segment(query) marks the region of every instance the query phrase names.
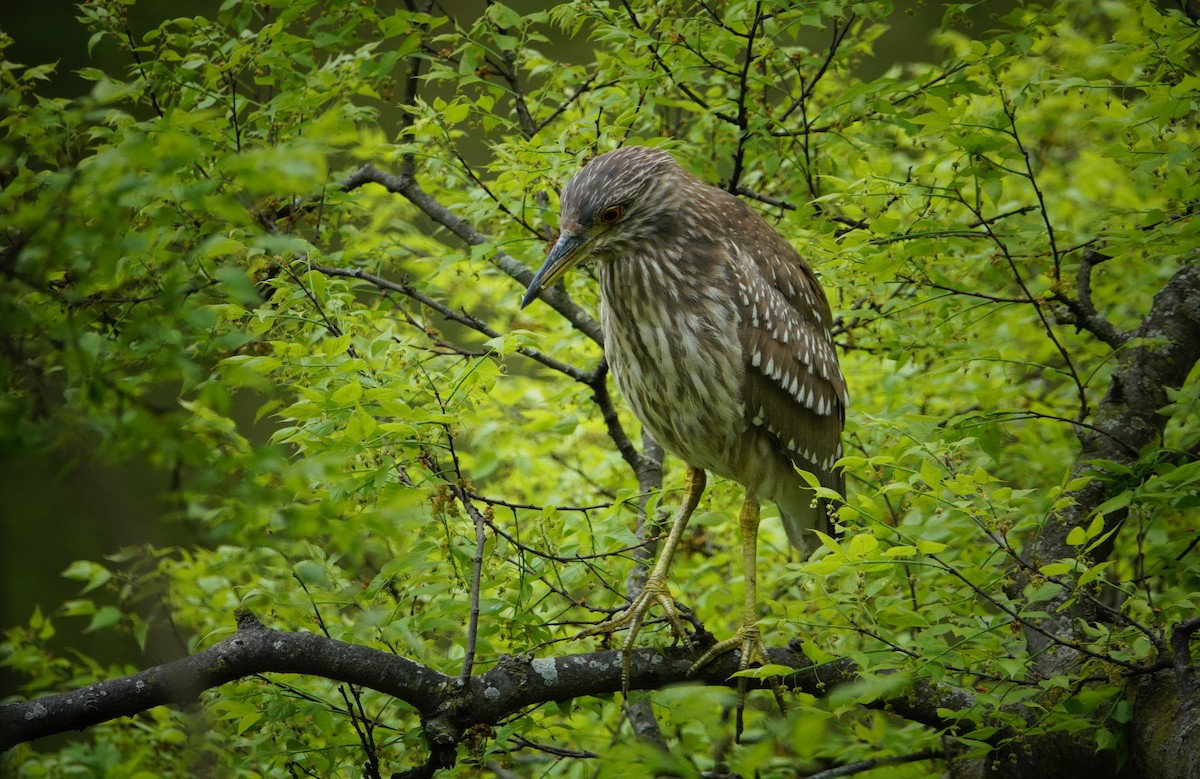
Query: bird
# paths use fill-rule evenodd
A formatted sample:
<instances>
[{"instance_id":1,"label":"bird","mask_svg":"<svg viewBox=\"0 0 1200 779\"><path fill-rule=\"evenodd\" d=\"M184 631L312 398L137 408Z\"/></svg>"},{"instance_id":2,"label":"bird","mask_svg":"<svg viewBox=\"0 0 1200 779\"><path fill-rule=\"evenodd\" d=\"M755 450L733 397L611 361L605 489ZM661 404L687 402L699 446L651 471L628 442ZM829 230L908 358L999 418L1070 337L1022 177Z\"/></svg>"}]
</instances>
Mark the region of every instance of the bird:
<instances>
[{"instance_id":1,"label":"bird","mask_svg":"<svg viewBox=\"0 0 1200 779\"><path fill-rule=\"evenodd\" d=\"M520 305L523 310L578 264L593 262L597 272L605 355L618 387L645 430L687 466L682 502L653 569L623 615L584 632L585 636L629 627L623 647L622 691L628 692L633 641L652 606L661 606L676 635L691 646L666 581L671 559L705 488L707 472L732 480L746 488L740 516L745 594L742 623L732 638L715 643L690 667L691 674L724 652L740 649L739 671L766 660L758 623L756 554L761 500L777 504L789 542L807 557L815 530L830 531L829 508L797 470L810 472L818 484L844 496L844 476L837 466L849 395L832 336L832 308L810 265L768 221L740 198L689 173L665 149L626 145L593 158L561 189L559 236L528 286Z\"/></svg>"}]
</instances>

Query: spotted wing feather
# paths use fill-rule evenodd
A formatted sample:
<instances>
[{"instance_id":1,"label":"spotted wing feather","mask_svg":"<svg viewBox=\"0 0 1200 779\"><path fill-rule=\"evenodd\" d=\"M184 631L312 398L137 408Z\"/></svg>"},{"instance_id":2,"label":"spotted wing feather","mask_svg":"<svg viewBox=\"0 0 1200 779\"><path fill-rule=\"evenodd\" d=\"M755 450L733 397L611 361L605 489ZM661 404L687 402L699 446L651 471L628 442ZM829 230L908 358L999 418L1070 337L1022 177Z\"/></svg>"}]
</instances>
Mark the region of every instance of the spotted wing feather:
<instances>
[{"instance_id":1,"label":"spotted wing feather","mask_svg":"<svg viewBox=\"0 0 1200 779\"><path fill-rule=\"evenodd\" d=\"M830 335L831 312L824 293L811 269L795 249L761 218L742 203L739 234L760 236L760 240L742 244L733 250L738 256L733 265L741 306L740 334L746 363L742 397L748 422L767 431L782 452L796 465L813 473L825 487L844 492L844 479L833 464L842 454L841 437L848 400L847 389Z\"/></svg>"}]
</instances>

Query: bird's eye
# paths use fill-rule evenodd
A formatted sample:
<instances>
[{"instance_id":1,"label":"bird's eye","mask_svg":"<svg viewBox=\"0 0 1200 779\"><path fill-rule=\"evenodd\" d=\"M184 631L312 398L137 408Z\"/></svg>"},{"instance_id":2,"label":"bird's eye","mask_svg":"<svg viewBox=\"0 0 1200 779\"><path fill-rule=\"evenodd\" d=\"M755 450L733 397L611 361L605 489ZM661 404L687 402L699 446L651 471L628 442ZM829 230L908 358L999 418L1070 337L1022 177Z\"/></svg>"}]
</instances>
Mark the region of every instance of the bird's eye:
<instances>
[{"instance_id":1,"label":"bird's eye","mask_svg":"<svg viewBox=\"0 0 1200 779\"><path fill-rule=\"evenodd\" d=\"M623 213L623 208L619 205L614 205L605 209L600 213L598 218L601 223L610 225L616 223L621 217Z\"/></svg>"}]
</instances>

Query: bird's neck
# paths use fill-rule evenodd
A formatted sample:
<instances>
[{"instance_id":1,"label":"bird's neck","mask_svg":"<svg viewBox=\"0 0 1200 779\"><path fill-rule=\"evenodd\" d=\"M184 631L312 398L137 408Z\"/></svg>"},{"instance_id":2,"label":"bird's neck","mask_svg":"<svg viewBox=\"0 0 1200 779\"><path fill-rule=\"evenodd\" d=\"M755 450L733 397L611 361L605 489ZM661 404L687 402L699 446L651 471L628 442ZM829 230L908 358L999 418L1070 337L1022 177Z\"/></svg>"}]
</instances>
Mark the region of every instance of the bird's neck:
<instances>
[{"instance_id":1,"label":"bird's neck","mask_svg":"<svg viewBox=\"0 0 1200 779\"><path fill-rule=\"evenodd\" d=\"M634 319L643 319L637 314L644 309L677 309L682 306L698 308L721 301L729 286L729 270L726 264L718 261L720 255L711 244L686 239L669 245L648 241L623 254L612 254L599 259L597 264L602 302L611 308L622 310Z\"/></svg>"},{"instance_id":2,"label":"bird's neck","mask_svg":"<svg viewBox=\"0 0 1200 779\"><path fill-rule=\"evenodd\" d=\"M684 271L681 257L667 253L651 254L639 252L603 260L598 263L601 297L605 305L611 309L622 311L632 319L642 319L641 313L648 308L655 308L680 302L689 292L694 283L688 279Z\"/></svg>"}]
</instances>

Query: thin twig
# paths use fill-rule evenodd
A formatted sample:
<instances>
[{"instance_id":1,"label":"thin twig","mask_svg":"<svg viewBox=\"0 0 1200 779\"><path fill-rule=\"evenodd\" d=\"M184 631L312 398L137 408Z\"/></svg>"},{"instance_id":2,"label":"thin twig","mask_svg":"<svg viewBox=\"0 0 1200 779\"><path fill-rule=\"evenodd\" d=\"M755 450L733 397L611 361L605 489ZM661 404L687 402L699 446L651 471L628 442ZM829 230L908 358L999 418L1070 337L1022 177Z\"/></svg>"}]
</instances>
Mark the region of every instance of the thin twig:
<instances>
[{"instance_id":1,"label":"thin twig","mask_svg":"<svg viewBox=\"0 0 1200 779\"><path fill-rule=\"evenodd\" d=\"M1009 121L1010 129L1010 134L1022 156L1025 164L1025 177L1029 180L1038 202L1038 207L1045 229L1054 265L1054 279L1057 284L1061 278L1061 254L1057 246L1055 230L1041 189L1038 184L1031 157L1022 140L1016 124L1015 109L1005 94L1002 88L997 84L998 92L1002 108Z\"/></svg>"},{"instance_id":2,"label":"thin twig","mask_svg":"<svg viewBox=\"0 0 1200 779\"><path fill-rule=\"evenodd\" d=\"M146 72L144 64L137 50L137 45L135 42L131 29L127 22L124 29L130 48L130 52L134 59L139 72L147 86L146 90L149 96L152 107L157 115L161 118L165 115L163 110L158 102L154 93L153 86Z\"/></svg>"},{"instance_id":3,"label":"thin twig","mask_svg":"<svg viewBox=\"0 0 1200 779\"><path fill-rule=\"evenodd\" d=\"M576 750L555 746L536 743L518 735L513 735L509 740L518 748L528 748L540 751L559 757L565 757L581 759L597 758L601 755L585 750Z\"/></svg>"},{"instance_id":4,"label":"thin twig","mask_svg":"<svg viewBox=\"0 0 1200 779\"><path fill-rule=\"evenodd\" d=\"M544 119L535 125L531 137L537 134L560 116L575 102L583 95L589 92L610 87L618 83L615 79L592 87L597 75L592 74L566 98Z\"/></svg>"},{"instance_id":5,"label":"thin twig","mask_svg":"<svg viewBox=\"0 0 1200 779\"><path fill-rule=\"evenodd\" d=\"M593 399L600 411L610 437L613 441L622 457L635 473L640 475L649 465L646 456L635 447L622 426L610 393L609 393L606 379L608 370L606 360L602 360L588 380L583 382L593 390Z\"/></svg>"},{"instance_id":6,"label":"thin twig","mask_svg":"<svg viewBox=\"0 0 1200 779\"><path fill-rule=\"evenodd\" d=\"M733 158L733 169L726 189L733 194L738 191L743 170L746 143L749 137L748 126L747 99L749 74L754 58L754 50L755 38L762 19L762 2L757 2L755 8L755 13L746 37L745 53L739 80L736 123L739 130L738 139Z\"/></svg>"},{"instance_id":7,"label":"thin twig","mask_svg":"<svg viewBox=\"0 0 1200 779\"><path fill-rule=\"evenodd\" d=\"M944 758L944 753L938 750L926 750L909 754L869 759L839 766L808 775L807 779L833 779L873 770L878 767L930 760L935 760Z\"/></svg>"},{"instance_id":8,"label":"thin twig","mask_svg":"<svg viewBox=\"0 0 1200 779\"><path fill-rule=\"evenodd\" d=\"M372 719L367 716L356 684L338 685L339 692L346 706L344 713L349 717L351 724L363 747L367 757L366 769L369 776L379 777L377 750L373 734ZM334 639L328 628L319 607L302 578L293 572L293 577L297 581L310 603L317 624L325 638ZM346 693L349 686L350 694ZM353 695L354 703L350 702Z\"/></svg>"},{"instance_id":9,"label":"thin twig","mask_svg":"<svg viewBox=\"0 0 1200 779\"><path fill-rule=\"evenodd\" d=\"M787 201L764 194L739 185L734 193L780 209L792 211L796 210L797 206Z\"/></svg>"},{"instance_id":10,"label":"thin twig","mask_svg":"<svg viewBox=\"0 0 1200 779\"><path fill-rule=\"evenodd\" d=\"M1092 650L1081 644L1063 639L1032 621L1024 618L1016 611L982 587L978 586L963 574L932 553L930 558L939 564L945 571L961 581L979 596L1014 620L1018 624L1040 634L1054 644L1100 661L1119 666L1132 674L1152 673L1158 666L1141 666Z\"/></svg>"},{"instance_id":11,"label":"thin twig","mask_svg":"<svg viewBox=\"0 0 1200 779\"><path fill-rule=\"evenodd\" d=\"M411 171L404 171L398 175L386 173L368 163L341 182L341 189L349 191L369 183L379 184L389 191L405 197L427 215L470 245L475 246L488 243L488 239L470 224L427 193L417 183ZM539 298L549 304L577 330L599 344L603 345L603 334L598 322L570 299L562 289L556 287L545 290ZM500 270L526 287L533 280L533 271L505 252L497 250L491 258Z\"/></svg>"},{"instance_id":12,"label":"thin twig","mask_svg":"<svg viewBox=\"0 0 1200 779\"><path fill-rule=\"evenodd\" d=\"M804 106L813 95L818 84L827 73L856 17L852 12L843 23L836 19L832 19L832 39L823 59L817 70L810 79L801 78L801 92L789 107L783 111L779 118L781 122L785 120L799 107L804 115ZM802 116L802 129L785 134L806 134L811 131L806 118Z\"/></svg>"},{"instance_id":13,"label":"thin twig","mask_svg":"<svg viewBox=\"0 0 1200 779\"><path fill-rule=\"evenodd\" d=\"M455 486L452 490L466 510L474 525L476 540L471 586L469 622L462 669L459 677L460 683L465 684L471 677L475 658L480 610L480 602L484 545L486 541L485 527L488 523L483 515L474 505L467 490L460 486Z\"/></svg>"},{"instance_id":14,"label":"thin twig","mask_svg":"<svg viewBox=\"0 0 1200 779\"><path fill-rule=\"evenodd\" d=\"M493 506L498 506L503 508L541 511L545 509L545 505L512 502L475 493L468 493L472 499ZM611 508L615 504L611 502L582 506L555 506L555 511L578 512L584 513Z\"/></svg>"},{"instance_id":15,"label":"thin twig","mask_svg":"<svg viewBox=\"0 0 1200 779\"><path fill-rule=\"evenodd\" d=\"M1063 359L1068 374L1075 385L1080 406L1077 418L1081 421L1090 416L1090 407L1085 386L1068 351L1056 335L1043 307L1030 291L1007 245L992 229L992 224L983 217L980 206L972 204L956 190L957 200L975 215L991 240L997 246L1008 265L1014 279L1026 298L1025 302L1031 305L1042 326L1045 333Z\"/></svg>"},{"instance_id":16,"label":"thin twig","mask_svg":"<svg viewBox=\"0 0 1200 779\"><path fill-rule=\"evenodd\" d=\"M400 282L389 280L356 268L342 268L313 264L311 269L327 275L354 278L366 281L382 289L402 294L437 312L447 319L464 325L490 338L498 337L502 335L481 320L464 312L452 309L420 292L406 282ZM591 379L591 374L557 360L531 347L518 346L515 351L548 367L587 385Z\"/></svg>"}]
</instances>

